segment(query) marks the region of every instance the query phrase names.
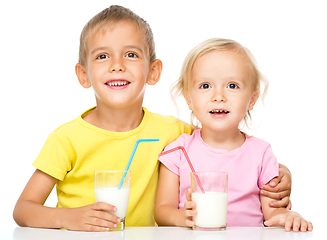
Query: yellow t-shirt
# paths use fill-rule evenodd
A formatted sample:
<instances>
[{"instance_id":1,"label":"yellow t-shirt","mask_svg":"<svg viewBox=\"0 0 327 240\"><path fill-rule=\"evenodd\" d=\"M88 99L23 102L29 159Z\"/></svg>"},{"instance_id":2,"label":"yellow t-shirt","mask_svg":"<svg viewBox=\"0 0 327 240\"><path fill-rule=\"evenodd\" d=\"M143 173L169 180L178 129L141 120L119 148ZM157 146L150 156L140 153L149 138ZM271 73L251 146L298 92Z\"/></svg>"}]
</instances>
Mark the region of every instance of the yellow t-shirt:
<instances>
[{"instance_id":1,"label":"yellow t-shirt","mask_svg":"<svg viewBox=\"0 0 327 240\"><path fill-rule=\"evenodd\" d=\"M125 170L129 159L135 144L138 139L157 138L161 140L157 142L144 142L139 144L130 167L131 175L131 183L130 196L126 220L126 226L154 226L154 204L156 191L158 180L158 154L163 150L166 145L175 140L183 133L191 133L191 126L175 118L161 115L149 112L146 108L143 108L144 116L140 125L136 128L127 132L112 132L101 129L81 119L95 108L91 108L72 121L64 124L50 134L39 155L34 162L33 166L59 180L56 185L58 200L57 207L65 207L70 208L84 206L95 202L94 181L94 174L95 170Z\"/></svg>"}]
</instances>

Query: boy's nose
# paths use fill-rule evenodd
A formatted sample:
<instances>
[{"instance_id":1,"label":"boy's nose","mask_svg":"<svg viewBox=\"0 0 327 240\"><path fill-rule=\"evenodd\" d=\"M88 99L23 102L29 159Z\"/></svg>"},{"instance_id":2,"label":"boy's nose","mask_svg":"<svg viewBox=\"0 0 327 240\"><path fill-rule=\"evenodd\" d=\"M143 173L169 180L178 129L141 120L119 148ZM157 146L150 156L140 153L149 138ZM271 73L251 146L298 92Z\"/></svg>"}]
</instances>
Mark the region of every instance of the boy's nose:
<instances>
[{"instance_id":1,"label":"boy's nose","mask_svg":"<svg viewBox=\"0 0 327 240\"><path fill-rule=\"evenodd\" d=\"M112 63L109 67L109 72L121 72L125 71L125 67L122 61L123 60L116 59L115 61L114 59Z\"/></svg>"}]
</instances>

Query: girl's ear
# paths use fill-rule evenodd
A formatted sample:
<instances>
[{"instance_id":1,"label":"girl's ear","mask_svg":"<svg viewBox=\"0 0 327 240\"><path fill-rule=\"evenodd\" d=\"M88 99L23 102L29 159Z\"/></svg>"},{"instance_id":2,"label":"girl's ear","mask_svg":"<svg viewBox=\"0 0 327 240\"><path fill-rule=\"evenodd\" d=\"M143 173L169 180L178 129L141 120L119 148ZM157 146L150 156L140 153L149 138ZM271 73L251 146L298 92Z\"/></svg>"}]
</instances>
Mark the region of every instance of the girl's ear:
<instances>
[{"instance_id":1,"label":"girl's ear","mask_svg":"<svg viewBox=\"0 0 327 240\"><path fill-rule=\"evenodd\" d=\"M193 107L191 99L189 95L185 94L183 94L183 96L189 108L189 110L193 111Z\"/></svg>"},{"instance_id":2,"label":"girl's ear","mask_svg":"<svg viewBox=\"0 0 327 240\"><path fill-rule=\"evenodd\" d=\"M158 59L155 60L155 61L150 64L150 69L146 83L150 85L154 85L160 80L162 69L163 68L162 61Z\"/></svg>"},{"instance_id":3,"label":"girl's ear","mask_svg":"<svg viewBox=\"0 0 327 240\"><path fill-rule=\"evenodd\" d=\"M257 91L255 91L252 96L248 107L248 111L249 111L253 110L254 106L257 101L259 97L259 92Z\"/></svg>"},{"instance_id":4,"label":"girl's ear","mask_svg":"<svg viewBox=\"0 0 327 240\"><path fill-rule=\"evenodd\" d=\"M91 87L91 84L89 80L88 79L87 73L85 68L79 63L78 62L75 66L75 72L79 82L84 88L88 88Z\"/></svg>"}]
</instances>

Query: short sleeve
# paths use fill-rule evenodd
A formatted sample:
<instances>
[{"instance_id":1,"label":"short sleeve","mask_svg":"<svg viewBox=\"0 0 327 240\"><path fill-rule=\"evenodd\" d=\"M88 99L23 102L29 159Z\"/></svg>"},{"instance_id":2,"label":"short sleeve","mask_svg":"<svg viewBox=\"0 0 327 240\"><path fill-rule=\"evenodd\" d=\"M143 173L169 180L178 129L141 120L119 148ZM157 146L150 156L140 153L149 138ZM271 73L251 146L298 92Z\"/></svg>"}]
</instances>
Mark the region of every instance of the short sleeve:
<instances>
[{"instance_id":1,"label":"short sleeve","mask_svg":"<svg viewBox=\"0 0 327 240\"><path fill-rule=\"evenodd\" d=\"M53 131L49 136L36 160L34 161L33 166L42 171L57 179L62 181L67 173L67 172L71 170L71 165L70 160L71 158L67 150L63 144L60 140Z\"/></svg>"},{"instance_id":2,"label":"short sleeve","mask_svg":"<svg viewBox=\"0 0 327 240\"><path fill-rule=\"evenodd\" d=\"M274 154L270 145L269 144L263 156L261 168L261 170L259 174L258 183L258 187L262 187L261 186L266 184L273 178L279 175L279 171L278 164L277 160Z\"/></svg>"},{"instance_id":3,"label":"short sleeve","mask_svg":"<svg viewBox=\"0 0 327 240\"><path fill-rule=\"evenodd\" d=\"M159 161L163 164L171 171L177 175L179 176L180 174L180 166L182 150L177 150L167 154L164 153L169 150L170 150L179 146L180 146L184 147L185 143L185 141L183 137L184 134L182 134L179 138L168 145L160 155L159 157Z\"/></svg>"}]
</instances>

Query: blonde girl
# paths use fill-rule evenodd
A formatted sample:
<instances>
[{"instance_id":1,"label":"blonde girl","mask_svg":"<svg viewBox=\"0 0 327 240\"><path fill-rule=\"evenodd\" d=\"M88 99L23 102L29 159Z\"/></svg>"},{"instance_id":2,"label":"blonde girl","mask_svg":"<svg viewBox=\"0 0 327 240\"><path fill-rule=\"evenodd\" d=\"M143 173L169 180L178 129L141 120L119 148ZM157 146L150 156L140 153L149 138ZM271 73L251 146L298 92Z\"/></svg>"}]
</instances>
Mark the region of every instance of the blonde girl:
<instances>
[{"instance_id":1,"label":"blonde girl","mask_svg":"<svg viewBox=\"0 0 327 240\"><path fill-rule=\"evenodd\" d=\"M263 140L250 136L239 130L239 126L242 121L248 122L251 117L250 113L259 97L261 84L264 88L263 95L266 91L267 82L256 66L255 61L250 51L236 41L225 39L209 39L196 47L189 53L184 62L180 78L173 88L175 95L183 95L192 113L202 126L191 135L182 134L178 139L167 146L165 151L178 146L183 146L188 153L196 171L219 171L228 172L229 183L228 190L227 226L265 226L279 225L285 227L285 231L303 231L312 230L312 224L297 213L282 207L274 208L269 205L271 198L259 194L261 188L278 175L278 163L269 143ZM179 151L159 157L161 164L155 209L155 217L158 225L195 226L192 217L196 215L195 204L190 198L190 169L183 155Z\"/></svg>"}]
</instances>

